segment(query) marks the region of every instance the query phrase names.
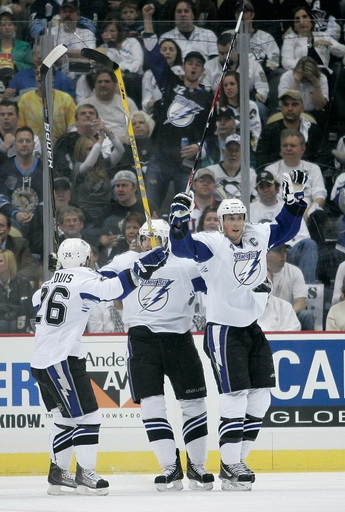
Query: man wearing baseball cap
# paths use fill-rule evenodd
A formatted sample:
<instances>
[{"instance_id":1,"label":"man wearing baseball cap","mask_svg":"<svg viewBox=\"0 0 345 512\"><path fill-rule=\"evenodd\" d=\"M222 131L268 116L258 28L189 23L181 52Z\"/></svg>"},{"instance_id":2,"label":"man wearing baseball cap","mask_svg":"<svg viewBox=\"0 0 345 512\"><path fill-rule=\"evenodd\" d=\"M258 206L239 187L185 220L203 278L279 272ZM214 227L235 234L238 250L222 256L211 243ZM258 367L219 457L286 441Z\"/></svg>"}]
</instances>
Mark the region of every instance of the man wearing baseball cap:
<instances>
[{"instance_id":1,"label":"man wearing baseball cap","mask_svg":"<svg viewBox=\"0 0 345 512\"><path fill-rule=\"evenodd\" d=\"M223 152L223 161L221 161L217 164L208 166L214 173L216 184L216 190L215 195L216 199L220 201L227 198L241 198L241 153L240 148L241 140L240 136L236 134L232 134L227 137L225 141L225 146ZM250 192L253 197L257 197L256 186L256 174L254 168L249 168L250 178Z\"/></svg>"},{"instance_id":2,"label":"man wearing baseball cap","mask_svg":"<svg viewBox=\"0 0 345 512\"><path fill-rule=\"evenodd\" d=\"M208 168L201 168L196 171L193 180L194 202L195 204L194 209L191 214L189 225L191 232L196 232L199 219L204 210L208 206L213 206L217 207L219 203L214 196L216 187L214 172Z\"/></svg>"},{"instance_id":3,"label":"man wearing baseball cap","mask_svg":"<svg viewBox=\"0 0 345 512\"><path fill-rule=\"evenodd\" d=\"M259 139L256 153L257 165L259 167L266 165L280 159L280 135L283 130L288 128L298 130L303 134L306 141L306 150L303 159L317 163L320 145L323 135L321 128L315 123L310 121L304 114L304 107L302 97L299 91L295 90L289 90L280 96L279 101L281 116L275 121L264 126Z\"/></svg>"},{"instance_id":4,"label":"man wearing baseball cap","mask_svg":"<svg viewBox=\"0 0 345 512\"><path fill-rule=\"evenodd\" d=\"M256 182L256 186L258 194L258 200L250 203L250 221L256 223L269 222L273 222L283 206L283 200L278 196L280 185L279 181L269 170L263 169L257 173ZM300 230L294 238L290 240L287 255L288 262L293 264L300 268L303 274L306 283L314 283L316 279L316 269L318 258L318 247L316 242L311 239L307 226L303 218Z\"/></svg>"}]
</instances>

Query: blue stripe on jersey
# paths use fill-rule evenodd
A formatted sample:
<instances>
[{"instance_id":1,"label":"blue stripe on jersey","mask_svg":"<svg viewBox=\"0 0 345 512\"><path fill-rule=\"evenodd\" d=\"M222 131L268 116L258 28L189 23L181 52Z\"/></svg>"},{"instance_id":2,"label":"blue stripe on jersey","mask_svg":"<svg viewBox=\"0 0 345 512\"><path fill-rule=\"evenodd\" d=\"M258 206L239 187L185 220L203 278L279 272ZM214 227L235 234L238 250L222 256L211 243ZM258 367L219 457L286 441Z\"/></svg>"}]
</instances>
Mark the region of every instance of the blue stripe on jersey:
<instances>
[{"instance_id":1,"label":"blue stripe on jersey","mask_svg":"<svg viewBox=\"0 0 345 512\"><path fill-rule=\"evenodd\" d=\"M214 325L208 325L207 340L212 364L218 376L219 383L220 383L223 393L232 392L228 372L226 353L226 340L229 327L228 326Z\"/></svg>"},{"instance_id":2,"label":"blue stripe on jersey","mask_svg":"<svg viewBox=\"0 0 345 512\"><path fill-rule=\"evenodd\" d=\"M188 230L186 234L183 238L178 238L180 231L174 236L174 232L172 228L170 232L170 237L172 246L172 250L173 254L179 257L185 257L191 259L193 259L198 262L203 262L208 260L212 258L213 254L209 248L203 243L199 241L193 239L190 231Z\"/></svg>"},{"instance_id":3,"label":"blue stripe on jersey","mask_svg":"<svg viewBox=\"0 0 345 512\"><path fill-rule=\"evenodd\" d=\"M275 220L278 224L271 224L270 227L271 232L268 244L269 248L281 245L285 243L294 238L300 229L302 218L302 216L295 216L289 211L284 204L279 214L276 216Z\"/></svg>"},{"instance_id":4,"label":"blue stripe on jersey","mask_svg":"<svg viewBox=\"0 0 345 512\"><path fill-rule=\"evenodd\" d=\"M203 278L201 276L199 277L193 278L191 281L195 292L202 291L200 292L207 293L207 289L206 284Z\"/></svg>"},{"instance_id":5,"label":"blue stripe on jersey","mask_svg":"<svg viewBox=\"0 0 345 512\"><path fill-rule=\"evenodd\" d=\"M110 279L116 277L117 277L118 274L114 271L108 270L109 271L98 270L97 272L103 276L108 278Z\"/></svg>"},{"instance_id":6,"label":"blue stripe on jersey","mask_svg":"<svg viewBox=\"0 0 345 512\"><path fill-rule=\"evenodd\" d=\"M121 300L127 297L136 287L131 278L130 269L125 269L127 270L122 271L118 274L118 278L120 279L123 289L124 290L122 295L117 297L117 300Z\"/></svg>"},{"instance_id":7,"label":"blue stripe on jersey","mask_svg":"<svg viewBox=\"0 0 345 512\"><path fill-rule=\"evenodd\" d=\"M101 300L100 298L89 293L80 293L80 295L81 299L85 300L89 300L95 302L95 303L99 303Z\"/></svg>"},{"instance_id":8,"label":"blue stripe on jersey","mask_svg":"<svg viewBox=\"0 0 345 512\"><path fill-rule=\"evenodd\" d=\"M83 415L84 413L81 407L78 396L69 368L68 361L63 361L47 368L47 372L53 383L70 417L78 417Z\"/></svg>"}]
</instances>

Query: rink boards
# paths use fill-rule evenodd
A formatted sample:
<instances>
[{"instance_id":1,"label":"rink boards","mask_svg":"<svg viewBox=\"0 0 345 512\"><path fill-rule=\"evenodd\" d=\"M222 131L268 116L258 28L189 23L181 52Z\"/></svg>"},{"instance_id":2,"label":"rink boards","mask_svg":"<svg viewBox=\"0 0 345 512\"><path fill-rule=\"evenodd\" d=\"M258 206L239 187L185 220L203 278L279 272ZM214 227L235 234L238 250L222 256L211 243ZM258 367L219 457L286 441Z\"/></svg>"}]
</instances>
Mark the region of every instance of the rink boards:
<instances>
[{"instance_id":1,"label":"rink boards","mask_svg":"<svg viewBox=\"0 0 345 512\"><path fill-rule=\"evenodd\" d=\"M272 403L265 419L265 424L250 456L250 464L258 471L338 471L345 469L345 438L344 434L345 416L345 333L314 333L270 333L268 337L274 356L278 384L272 391ZM141 422L140 408L131 401L126 370L126 335L86 335L84 341L88 368L103 417L100 438L100 451L97 469L105 474L120 471L129 472L158 472L158 465L149 448L145 432ZM45 474L49 459L47 451L51 417L43 407L37 386L30 374L29 365L33 343L33 336L1 336L0 344L0 474ZM218 443L218 396L209 362L202 349L203 336L195 334L195 341L203 361L208 389L207 403L209 418L209 457L207 465L210 470L216 472L219 466ZM180 411L168 382L166 392L169 419L174 428L177 445L183 450Z\"/></svg>"}]
</instances>

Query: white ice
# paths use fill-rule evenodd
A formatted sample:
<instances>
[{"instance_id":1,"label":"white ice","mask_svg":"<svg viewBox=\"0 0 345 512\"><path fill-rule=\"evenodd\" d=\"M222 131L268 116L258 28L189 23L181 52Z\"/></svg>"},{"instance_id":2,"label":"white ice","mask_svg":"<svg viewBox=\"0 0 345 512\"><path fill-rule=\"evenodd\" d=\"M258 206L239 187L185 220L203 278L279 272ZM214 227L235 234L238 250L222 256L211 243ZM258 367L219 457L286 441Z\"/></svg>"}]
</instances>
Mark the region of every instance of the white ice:
<instances>
[{"instance_id":1,"label":"white ice","mask_svg":"<svg viewBox=\"0 0 345 512\"><path fill-rule=\"evenodd\" d=\"M345 512L345 473L258 473L251 492L229 492L221 491L218 477L212 492L192 491L188 489L188 480L184 479L184 491L159 493L154 487L152 475L122 474L107 476L110 483L110 491L108 496L50 496L46 494L47 485L45 477L0 477L0 511L11 512L139 512L234 512L238 511L275 512Z\"/></svg>"}]
</instances>

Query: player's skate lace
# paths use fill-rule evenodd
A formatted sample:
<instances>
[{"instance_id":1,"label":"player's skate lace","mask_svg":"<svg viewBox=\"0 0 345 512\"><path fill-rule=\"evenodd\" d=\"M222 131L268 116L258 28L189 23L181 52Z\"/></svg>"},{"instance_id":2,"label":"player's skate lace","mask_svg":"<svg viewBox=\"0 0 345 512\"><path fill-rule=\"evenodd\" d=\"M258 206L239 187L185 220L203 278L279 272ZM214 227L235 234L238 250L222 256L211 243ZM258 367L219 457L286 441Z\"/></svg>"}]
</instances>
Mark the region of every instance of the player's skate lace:
<instances>
[{"instance_id":1,"label":"player's skate lace","mask_svg":"<svg viewBox=\"0 0 345 512\"><path fill-rule=\"evenodd\" d=\"M93 470L89 469L83 469L78 463L77 466L76 478L75 480L77 484L83 486L93 489L98 489L105 488L109 487L109 483L105 480Z\"/></svg>"},{"instance_id":2,"label":"player's skate lace","mask_svg":"<svg viewBox=\"0 0 345 512\"><path fill-rule=\"evenodd\" d=\"M254 479L255 479L255 475L254 471L249 468L245 461L241 460L240 462L244 467L246 470L247 471L251 474L254 475ZM254 480L253 481L254 483Z\"/></svg>"},{"instance_id":3,"label":"player's skate lace","mask_svg":"<svg viewBox=\"0 0 345 512\"><path fill-rule=\"evenodd\" d=\"M51 461L48 477L48 481L51 485L71 487L72 488L76 488L77 486L74 478L72 474L67 470L62 469L57 465Z\"/></svg>"},{"instance_id":4,"label":"player's skate lace","mask_svg":"<svg viewBox=\"0 0 345 512\"><path fill-rule=\"evenodd\" d=\"M201 464L196 464L192 463L187 453L187 477L191 480L195 480L203 484L205 483L209 483L214 482L214 478L213 474L207 472L206 468Z\"/></svg>"}]
</instances>

